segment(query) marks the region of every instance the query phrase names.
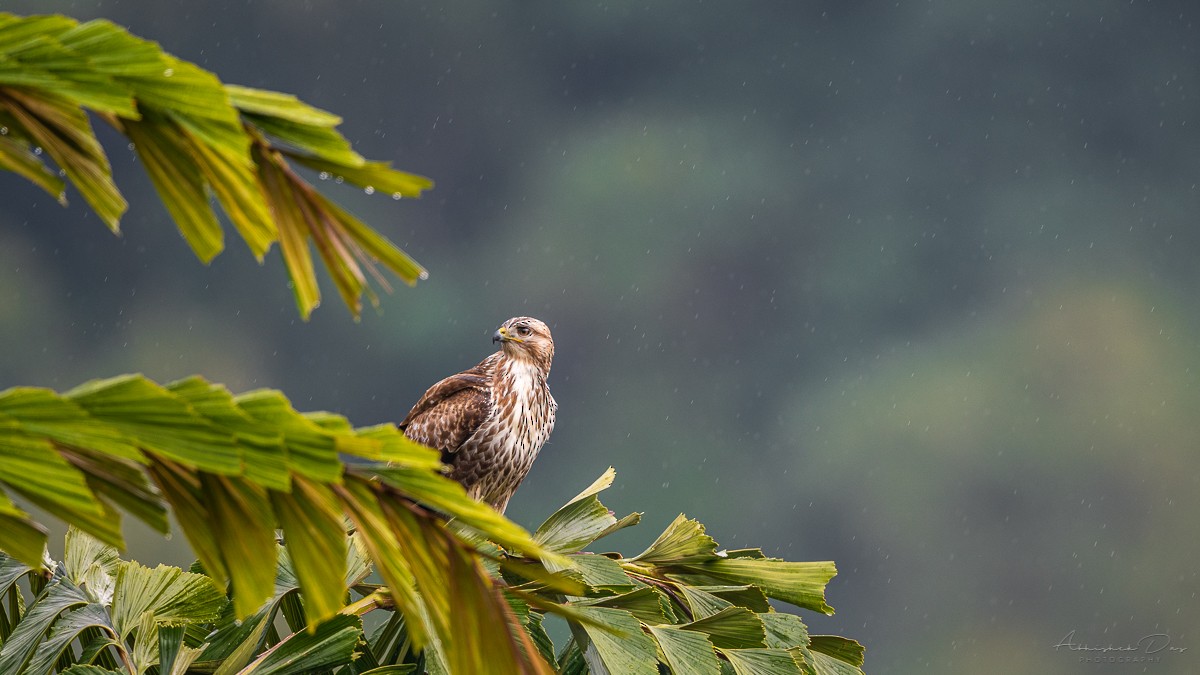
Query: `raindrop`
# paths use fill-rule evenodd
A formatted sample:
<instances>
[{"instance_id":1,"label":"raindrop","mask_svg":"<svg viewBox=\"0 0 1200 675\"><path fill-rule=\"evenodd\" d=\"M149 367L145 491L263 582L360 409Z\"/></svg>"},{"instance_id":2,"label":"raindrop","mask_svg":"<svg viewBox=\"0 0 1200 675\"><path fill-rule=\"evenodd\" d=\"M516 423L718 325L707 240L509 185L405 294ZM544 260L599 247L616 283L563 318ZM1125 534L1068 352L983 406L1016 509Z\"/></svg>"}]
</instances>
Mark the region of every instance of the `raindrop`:
<instances>
[{"instance_id":1,"label":"raindrop","mask_svg":"<svg viewBox=\"0 0 1200 675\"><path fill-rule=\"evenodd\" d=\"M337 176L335 179L335 183L340 184L344 183L344 178L341 176Z\"/></svg>"},{"instance_id":2,"label":"raindrop","mask_svg":"<svg viewBox=\"0 0 1200 675\"><path fill-rule=\"evenodd\" d=\"M328 180L331 178L331 174L328 172L321 171L319 175L319 179L322 180Z\"/></svg>"},{"instance_id":3,"label":"raindrop","mask_svg":"<svg viewBox=\"0 0 1200 675\"><path fill-rule=\"evenodd\" d=\"M165 77L170 77L174 75L174 71L173 68L166 68L163 73L164 78Z\"/></svg>"},{"instance_id":4,"label":"raindrop","mask_svg":"<svg viewBox=\"0 0 1200 675\"><path fill-rule=\"evenodd\" d=\"M40 147L35 147L33 151L35 155L39 155L39 156L43 153L43 149Z\"/></svg>"},{"instance_id":5,"label":"raindrop","mask_svg":"<svg viewBox=\"0 0 1200 675\"><path fill-rule=\"evenodd\" d=\"M392 193L392 199L395 200L399 201L398 200L402 199L402 194L399 192L396 192Z\"/></svg>"},{"instance_id":6,"label":"raindrop","mask_svg":"<svg viewBox=\"0 0 1200 675\"><path fill-rule=\"evenodd\" d=\"M7 135L8 133L8 128L4 126L0 126L0 135Z\"/></svg>"},{"instance_id":7,"label":"raindrop","mask_svg":"<svg viewBox=\"0 0 1200 675\"><path fill-rule=\"evenodd\" d=\"M370 195L374 194L375 190L376 189L372 186L366 186L364 189L365 194Z\"/></svg>"}]
</instances>

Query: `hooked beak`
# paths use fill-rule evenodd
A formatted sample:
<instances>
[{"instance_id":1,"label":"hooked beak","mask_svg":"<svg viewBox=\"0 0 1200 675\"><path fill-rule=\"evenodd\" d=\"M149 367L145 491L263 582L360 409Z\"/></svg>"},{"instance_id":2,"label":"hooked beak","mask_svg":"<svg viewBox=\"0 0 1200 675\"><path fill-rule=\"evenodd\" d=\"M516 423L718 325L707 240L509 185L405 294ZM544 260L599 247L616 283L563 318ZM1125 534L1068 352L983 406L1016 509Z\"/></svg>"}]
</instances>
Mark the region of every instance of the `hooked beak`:
<instances>
[{"instance_id":1,"label":"hooked beak","mask_svg":"<svg viewBox=\"0 0 1200 675\"><path fill-rule=\"evenodd\" d=\"M510 333L506 327L502 326L497 329L493 335L493 344L499 342L503 343L512 342L521 343L525 341Z\"/></svg>"}]
</instances>

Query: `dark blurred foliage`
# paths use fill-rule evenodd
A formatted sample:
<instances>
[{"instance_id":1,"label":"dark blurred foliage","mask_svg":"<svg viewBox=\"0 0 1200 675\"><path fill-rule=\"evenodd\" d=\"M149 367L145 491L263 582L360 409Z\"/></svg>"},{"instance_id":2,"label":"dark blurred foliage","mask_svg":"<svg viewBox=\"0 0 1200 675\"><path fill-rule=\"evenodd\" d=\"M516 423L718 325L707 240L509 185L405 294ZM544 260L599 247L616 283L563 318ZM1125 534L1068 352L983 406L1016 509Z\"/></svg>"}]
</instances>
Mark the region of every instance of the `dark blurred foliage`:
<instances>
[{"instance_id":1,"label":"dark blurred foliage","mask_svg":"<svg viewBox=\"0 0 1200 675\"><path fill-rule=\"evenodd\" d=\"M346 117L343 129L364 153L436 179L432 196L412 203L326 186L431 269L430 281L385 298L382 312L354 324L326 282L326 301L307 325L297 319L277 253L260 268L237 240L207 269L193 259L117 135L104 136L132 207L116 239L76 200L65 210L13 176L0 176L0 382L66 388L86 379L137 370L161 380L200 372L235 389L281 387L301 409L333 409L363 424L399 419L428 384L487 355L491 330L509 315L533 314L552 324L559 351L551 383L560 404L559 428L508 513L530 527L612 464L620 473L605 501L619 512L646 510L647 525L620 534L615 544L634 553L682 509L729 547L758 545L789 559L836 559L842 572L828 590L838 615L811 620L817 632L841 632L865 642L872 673L1194 671L1200 651L1196 519L1200 514L1200 302L1197 298L1200 195L1200 39L1194 6L1185 2L575 3L161 2L9 2L6 11L109 18L236 83L287 91ZM1160 632L1188 651L1114 655L1151 660L1097 665L1058 645L1071 630L1077 643L1123 646ZM188 558L179 540L164 545L145 537L135 555Z\"/></svg>"}]
</instances>

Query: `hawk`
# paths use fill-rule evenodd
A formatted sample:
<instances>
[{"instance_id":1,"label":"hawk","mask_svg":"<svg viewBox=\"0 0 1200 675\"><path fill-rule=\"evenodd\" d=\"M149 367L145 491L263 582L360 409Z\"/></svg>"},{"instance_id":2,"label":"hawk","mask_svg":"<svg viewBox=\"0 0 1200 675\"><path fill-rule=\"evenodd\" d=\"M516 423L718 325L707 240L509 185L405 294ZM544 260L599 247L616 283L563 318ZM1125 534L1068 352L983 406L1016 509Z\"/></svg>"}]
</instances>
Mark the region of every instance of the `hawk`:
<instances>
[{"instance_id":1,"label":"hawk","mask_svg":"<svg viewBox=\"0 0 1200 675\"><path fill-rule=\"evenodd\" d=\"M493 334L493 343L500 343L500 349L472 368L441 380L428 389L398 426L407 438L441 451L442 461L450 467L448 475L463 485L471 497L486 502L503 514L509 500L527 474L554 426L557 405L548 388L547 379L554 353L554 345L549 328L542 321L529 317L516 317L504 322Z\"/></svg>"}]
</instances>

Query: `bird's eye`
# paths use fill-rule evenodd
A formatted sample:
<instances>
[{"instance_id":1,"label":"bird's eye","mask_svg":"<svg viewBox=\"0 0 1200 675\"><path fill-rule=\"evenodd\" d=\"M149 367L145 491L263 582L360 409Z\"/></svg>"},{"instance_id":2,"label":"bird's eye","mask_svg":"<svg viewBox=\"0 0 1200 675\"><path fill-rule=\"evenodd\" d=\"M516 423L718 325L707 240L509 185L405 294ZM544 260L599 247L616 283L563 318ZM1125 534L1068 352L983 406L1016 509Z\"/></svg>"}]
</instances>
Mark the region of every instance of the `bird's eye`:
<instances>
[{"instance_id":1,"label":"bird's eye","mask_svg":"<svg viewBox=\"0 0 1200 675\"><path fill-rule=\"evenodd\" d=\"M530 335L531 331L529 327L525 326L520 326L517 330L518 334L523 337Z\"/></svg>"}]
</instances>

